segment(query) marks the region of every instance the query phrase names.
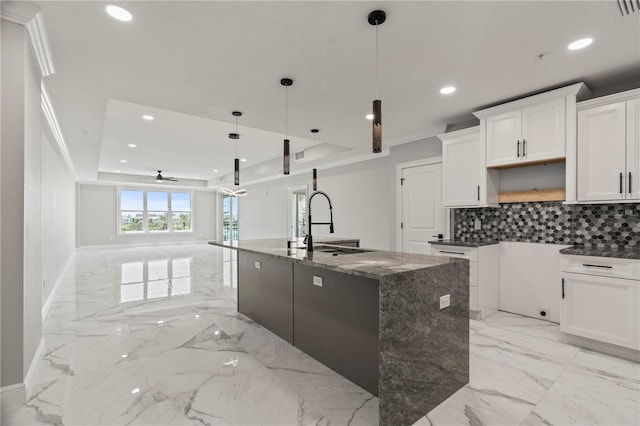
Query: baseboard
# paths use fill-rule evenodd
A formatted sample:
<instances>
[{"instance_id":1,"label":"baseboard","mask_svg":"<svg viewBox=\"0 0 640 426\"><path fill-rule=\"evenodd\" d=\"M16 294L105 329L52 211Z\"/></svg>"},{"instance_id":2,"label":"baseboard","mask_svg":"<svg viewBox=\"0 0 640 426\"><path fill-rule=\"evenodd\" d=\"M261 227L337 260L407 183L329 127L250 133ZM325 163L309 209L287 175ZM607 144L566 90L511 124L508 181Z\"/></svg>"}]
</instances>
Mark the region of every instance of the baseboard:
<instances>
[{"instance_id":1,"label":"baseboard","mask_svg":"<svg viewBox=\"0 0 640 426\"><path fill-rule=\"evenodd\" d=\"M66 274L71 261L75 255L77 249L74 248L66 262L64 267L56 281L47 299L43 305L42 310L42 322L44 322L47 316L52 305L56 295Z\"/></svg>"},{"instance_id":2,"label":"baseboard","mask_svg":"<svg viewBox=\"0 0 640 426\"><path fill-rule=\"evenodd\" d=\"M18 407L26 403L26 391L24 383L20 383L11 385L0 388L0 410L3 411L11 408Z\"/></svg>"},{"instance_id":3,"label":"baseboard","mask_svg":"<svg viewBox=\"0 0 640 426\"><path fill-rule=\"evenodd\" d=\"M44 352L44 338L41 338L35 353L32 359L24 379L25 390L27 394L32 388L32 382L37 366L38 362L42 359Z\"/></svg>"},{"instance_id":4,"label":"baseboard","mask_svg":"<svg viewBox=\"0 0 640 426\"><path fill-rule=\"evenodd\" d=\"M566 343L598 352L636 362L640 362L640 351L590 339L578 336L562 333L565 338Z\"/></svg>"},{"instance_id":5,"label":"baseboard","mask_svg":"<svg viewBox=\"0 0 640 426\"><path fill-rule=\"evenodd\" d=\"M84 245L78 246L75 250L85 251L83 250L104 249L108 249L127 248L149 246L156 246L177 245L200 244L208 244L208 242L216 238L210 238L212 239L200 240L179 241L173 242L169 241L165 242L153 242L143 243L139 242L127 244L106 244Z\"/></svg>"}]
</instances>

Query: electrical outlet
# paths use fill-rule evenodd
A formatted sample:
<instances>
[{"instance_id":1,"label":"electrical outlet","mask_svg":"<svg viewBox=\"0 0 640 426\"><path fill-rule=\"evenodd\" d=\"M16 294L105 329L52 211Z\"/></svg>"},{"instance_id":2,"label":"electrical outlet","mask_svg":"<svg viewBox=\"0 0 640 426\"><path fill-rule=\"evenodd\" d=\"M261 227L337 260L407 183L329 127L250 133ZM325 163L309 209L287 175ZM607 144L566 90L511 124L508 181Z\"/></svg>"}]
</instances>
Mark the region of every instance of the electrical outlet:
<instances>
[{"instance_id":1,"label":"electrical outlet","mask_svg":"<svg viewBox=\"0 0 640 426\"><path fill-rule=\"evenodd\" d=\"M474 230L481 230L481 223L480 219L475 219L474 224Z\"/></svg>"},{"instance_id":2,"label":"electrical outlet","mask_svg":"<svg viewBox=\"0 0 640 426\"><path fill-rule=\"evenodd\" d=\"M261 262L259 261L255 261L254 264L255 269L261 269Z\"/></svg>"},{"instance_id":3,"label":"electrical outlet","mask_svg":"<svg viewBox=\"0 0 640 426\"><path fill-rule=\"evenodd\" d=\"M450 294L446 294L448 295L441 296L440 299L440 309L442 309L446 308L450 306Z\"/></svg>"},{"instance_id":4,"label":"electrical outlet","mask_svg":"<svg viewBox=\"0 0 640 426\"><path fill-rule=\"evenodd\" d=\"M323 287L323 278L320 276L313 276L313 285L320 287Z\"/></svg>"}]
</instances>

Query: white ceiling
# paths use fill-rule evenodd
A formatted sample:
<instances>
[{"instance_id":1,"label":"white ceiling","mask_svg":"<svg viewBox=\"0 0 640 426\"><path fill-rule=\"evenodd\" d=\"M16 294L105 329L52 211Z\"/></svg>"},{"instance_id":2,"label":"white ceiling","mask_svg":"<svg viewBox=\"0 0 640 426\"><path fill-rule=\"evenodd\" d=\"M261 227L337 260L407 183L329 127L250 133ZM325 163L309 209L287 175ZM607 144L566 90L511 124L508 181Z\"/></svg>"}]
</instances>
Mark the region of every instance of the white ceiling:
<instances>
[{"instance_id":1,"label":"white ceiling","mask_svg":"<svg viewBox=\"0 0 640 426\"><path fill-rule=\"evenodd\" d=\"M214 179L232 169L233 143L226 135L236 129L231 111L240 110L240 156L250 160L241 167L250 167L281 156L284 127L284 89L279 82L282 77L291 77L295 84L289 88L289 130L293 153L313 144L331 147L319 161L333 162L371 152L371 123L364 119L375 96L375 29L366 22L367 13L379 7L387 12L387 22L380 27L380 95L383 100L383 134L385 147L443 133L446 124L470 119L472 111L504 100L584 80L592 89L625 80L640 79L640 14L620 18L611 1L471 1L353 2L310 1L202 1L114 2L132 11L133 22L121 23L106 15L104 1L38 2L45 17L56 73L44 79L80 180L96 180L99 171L150 175L160 168L165 175L187 178ZM594 44L580 51L567 51L567 44L582 37L594 37ZM442 96L438 89L451 83L459 89L451 96ZM142 113L157 116L153 123L141 120ZM309 130L315 127L321 129L315 144ZM134 150L126 147L132 142L138 145Z\"/></svg>"}]
</instances>

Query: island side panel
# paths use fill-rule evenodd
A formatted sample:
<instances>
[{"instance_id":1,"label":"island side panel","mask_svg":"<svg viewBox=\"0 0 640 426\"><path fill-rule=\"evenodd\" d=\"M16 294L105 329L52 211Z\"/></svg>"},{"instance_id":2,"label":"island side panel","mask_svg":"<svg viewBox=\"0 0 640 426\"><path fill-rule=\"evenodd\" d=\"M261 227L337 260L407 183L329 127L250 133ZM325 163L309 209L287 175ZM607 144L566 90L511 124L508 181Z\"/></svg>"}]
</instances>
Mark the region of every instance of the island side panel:
<instances>
[{"instance_id":1,"label":"island side panel","mask_svg":"<svg viewBox=\"0 0 640 426\"><path fill-rule=\"evenodd\" d=\"M469 382L469 263L466 259L415 271L383 277L380 283L380 379L379 387L380 425L397 426L411 425ZM451 306L441 310L439 306L439 297L450 293Z\"/></svg>"},{"instance_id":2,"label":"island side panel","mask_svg":"<svg viewBox=\"0 0 640 426\"><path fill-rule=\"evenodd\" d=\"M238 250L238 311L260 324L289 343L293 345L292 284L292 262L285 258L281 258Z\"/></svg>"},{"instance_id":3,"label":"island side panel","mask_svg":"<svg viewBox=\"0 0 640 426\"><path fill-rule=\"evenodd\" d=\"M377 396L378 386L378 313L379 301L378 280L295 263L294 268L294 345L304 352L371 393ZM314 276L322 279L322 285L318 282L314 285Z\"/></svg>"}]
</instances>

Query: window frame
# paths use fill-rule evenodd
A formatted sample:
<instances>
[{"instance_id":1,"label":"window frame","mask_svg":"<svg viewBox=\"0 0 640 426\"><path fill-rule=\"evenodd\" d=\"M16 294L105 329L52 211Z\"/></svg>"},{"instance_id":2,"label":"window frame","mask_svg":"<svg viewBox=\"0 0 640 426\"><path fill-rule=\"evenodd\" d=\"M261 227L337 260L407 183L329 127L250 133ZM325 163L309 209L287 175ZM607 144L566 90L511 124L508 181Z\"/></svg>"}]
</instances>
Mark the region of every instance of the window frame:
<instances>
[{"instance_id":1,"label":"window frame","mask_svg":"<svg viewBox=\"0 0 640 426\"><path fill-rule=\"evenodd\" d=\"M159 188L148 189L136 187L117 187L117 203L116 222L117 236L146 235L188 234L194 232L193 226L194 210L194 196L193 191L185 190L181 190L173 191L169 189L160 190ZM143 193L143 208L142 212L143 224L141 231L122 231L122 224L121 191L139 191ZM163 230L153 231L149 230L149 221L148 199L147 194L150 192L165 192L168 194L167 229ZM173 230L173 217L172 202L174 193L184 193L189 194L190 208L188 212L190 215L190 230ZM124 210L124 212L138 212L141 210ZM183 213L188 211L181 210L178 212ZM151 213L157 212L155 210Z\"/></svg>"}]
</instances>

